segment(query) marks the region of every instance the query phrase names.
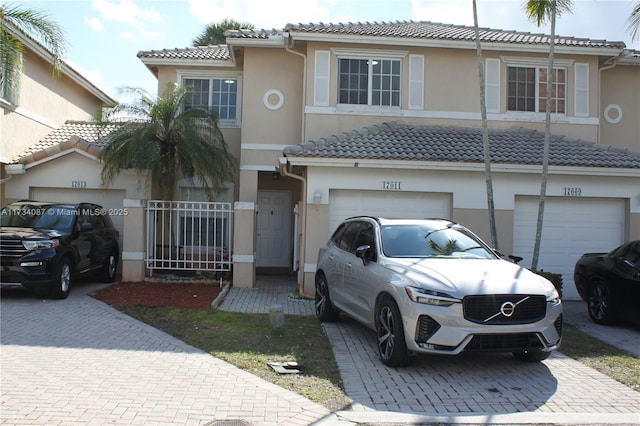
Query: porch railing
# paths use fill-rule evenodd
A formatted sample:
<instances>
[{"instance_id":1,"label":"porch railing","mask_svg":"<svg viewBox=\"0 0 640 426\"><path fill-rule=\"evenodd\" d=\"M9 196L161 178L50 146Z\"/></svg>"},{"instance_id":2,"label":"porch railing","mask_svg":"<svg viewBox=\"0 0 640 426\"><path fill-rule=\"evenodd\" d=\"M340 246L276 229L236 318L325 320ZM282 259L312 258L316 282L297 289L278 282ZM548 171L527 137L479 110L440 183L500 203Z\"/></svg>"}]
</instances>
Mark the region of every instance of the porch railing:
<instances>
[{"instance_id":1,"label":"porch railing","mask_svg":"<svg viewBox=\"0 0 640 426\"><path fill-rule=\"evenodd\" d=\"M147 235L146 266L152 274L156 270L187 270L220 273L230 272L232 265L232 240L233 212L231 203L183 201L148 200L147 205Z\"/></svg>"}]
</instances>

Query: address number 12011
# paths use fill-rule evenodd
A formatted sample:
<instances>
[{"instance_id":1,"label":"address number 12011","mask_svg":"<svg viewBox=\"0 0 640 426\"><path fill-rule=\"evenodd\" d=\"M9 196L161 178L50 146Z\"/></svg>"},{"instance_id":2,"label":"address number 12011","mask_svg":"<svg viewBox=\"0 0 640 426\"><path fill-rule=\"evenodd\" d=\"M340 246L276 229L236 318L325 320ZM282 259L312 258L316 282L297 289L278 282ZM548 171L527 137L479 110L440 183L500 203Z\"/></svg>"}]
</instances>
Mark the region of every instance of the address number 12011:
<instances>
[{"instance_id":1,"label":"address number 12011","mask_svg":"<svg viewBox=\"0 0 640 426\"><path fill-rule=\"evenodd\" d=\"M582 195L582 189L579 187L565 187L564 190L564 194L565 196L578 197Z\"/></svg>"},{"instance_id":2,"label":"address number 12011","mask_svg":"<svg viewBox=\"0 0 640 426\"><path fill-rule=\"evenodd\" d=\"M383 189L386 190L400 190L401 188L401 182L397 181L383 181Z\"/></svg>"}]
</instances>

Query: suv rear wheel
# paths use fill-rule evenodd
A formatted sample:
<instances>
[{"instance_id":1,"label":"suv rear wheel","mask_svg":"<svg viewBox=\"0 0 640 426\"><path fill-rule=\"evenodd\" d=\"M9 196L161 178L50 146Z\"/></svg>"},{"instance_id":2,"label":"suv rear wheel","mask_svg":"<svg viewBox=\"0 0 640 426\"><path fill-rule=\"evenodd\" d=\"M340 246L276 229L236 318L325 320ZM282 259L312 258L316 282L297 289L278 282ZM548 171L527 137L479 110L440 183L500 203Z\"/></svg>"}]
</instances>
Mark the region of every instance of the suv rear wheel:
<instances>
[{"instance_id":1,"label":"suv rear wheel","mask_svg":"<svg viewBox=\"0 0 640 426\"><path fill-rule=\"evenodd\" d=\"M116 253L112 252L106 258L99 278L102 282L107 283L113 283L116 277L117 265L118 258Z\"/></svg>"},{"instance_id":2,"label":"suv rear wheel","mask_svg":"<svg viewBox=\"0 0 640 426\"><path fill-rule=\"evenodd\" d=\"M72 271L70 262L67 257L63 257L60 261L57 266L55 275L50 294L52 298L59 299L65 299L69 294L70 289L71 275Z\"/></svg>"}]
</instances>

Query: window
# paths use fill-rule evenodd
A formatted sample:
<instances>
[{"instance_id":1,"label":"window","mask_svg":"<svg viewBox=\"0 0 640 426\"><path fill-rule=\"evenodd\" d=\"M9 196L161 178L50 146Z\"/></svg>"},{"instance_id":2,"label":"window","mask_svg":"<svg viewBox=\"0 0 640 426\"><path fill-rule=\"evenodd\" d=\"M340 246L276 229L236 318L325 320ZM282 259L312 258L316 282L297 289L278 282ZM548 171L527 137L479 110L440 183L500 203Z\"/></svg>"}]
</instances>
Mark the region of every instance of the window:
<instances>
[{"instance_id":1,"label":"window","mask_svg":"<svg viewBox=\"0 0 640 426\"><path fill-rule=\"evenodd\" d=\"M400 60L390 59L339 59L338 103L344 104L384 106L400 106L400 83L401 79L400 68Z\"/></svg>"},{"instance_id":2,"label":"window","mask_svg":"<svg viewBox=\"0 0 640 426\"><path fill-rule=\"evenodd\" d=\"M546 112L546 91L547 67L520 67L512 66L507 68L508 72L508 84L507 107L508 111L542 112ZM566 69L557 68L553 70L552 83L551 113L565 113L566 93Z\"/></svg>"},{"instance_id":3,"label":"window","mask_svg":"<svg viewBox=\"0 0 640 426\"><path fill-rule=\"evenodd\" d=\"M192 88L186 96L185 105L185 109L198 108L213 108L218 114L219 119L223 121L234 121L238 120L238 79L234 78L209 78L205 79L197 78L183 78L183 85Z\"/></svg>"}]
</instances>

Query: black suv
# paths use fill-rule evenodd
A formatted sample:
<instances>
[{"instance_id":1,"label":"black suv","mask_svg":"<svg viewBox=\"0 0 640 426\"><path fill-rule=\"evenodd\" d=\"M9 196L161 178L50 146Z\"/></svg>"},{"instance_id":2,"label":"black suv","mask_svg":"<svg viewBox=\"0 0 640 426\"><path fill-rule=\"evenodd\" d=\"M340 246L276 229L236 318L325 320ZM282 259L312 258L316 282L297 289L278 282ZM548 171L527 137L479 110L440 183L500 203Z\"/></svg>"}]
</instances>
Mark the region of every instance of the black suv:
<instances>
[{"instance_id":1,"label":"black suv","mask_svg":"<svg viewBox=\"0 0 640 426\"><path fill-rule=\"evenodd\" d=\"M0 283L1 287L18 285L38 293L44 293L53 298L62 299L68 297L71 280L82 275L97 274L102 282L114 282L119 256L118 239L119 235L105 209L98 205L89 203L67 204L30 201L20 201L8 205L0 211L0 256L1 266Z\"/></svg>"}]
</instances>

